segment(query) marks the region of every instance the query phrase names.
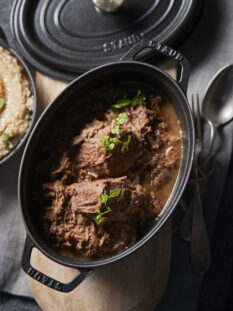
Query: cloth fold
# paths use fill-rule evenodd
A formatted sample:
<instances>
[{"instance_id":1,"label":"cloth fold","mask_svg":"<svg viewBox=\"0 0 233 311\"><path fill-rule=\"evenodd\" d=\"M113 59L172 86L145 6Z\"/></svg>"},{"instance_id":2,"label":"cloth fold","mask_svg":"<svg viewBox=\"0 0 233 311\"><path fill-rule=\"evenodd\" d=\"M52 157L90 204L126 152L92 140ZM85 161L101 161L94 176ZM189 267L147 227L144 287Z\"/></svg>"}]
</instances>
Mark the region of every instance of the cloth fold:
<instances>
[{"instance_id":1,"label":"cloth fold","mask_svg":"<svg viewBox=\"0 0 233 311\"><path fill-rule=\"evenodd\" d=\"M0 255L0 290L13 294L31 297L31 294L27 284L26 276L21 268L21 261L25 237L25 231L20 208L18 203L17 188L17 184L20 160L22 155L22 150L12 158L12 159L4 164L0 169Z\"/></svg>"}]
</instances>

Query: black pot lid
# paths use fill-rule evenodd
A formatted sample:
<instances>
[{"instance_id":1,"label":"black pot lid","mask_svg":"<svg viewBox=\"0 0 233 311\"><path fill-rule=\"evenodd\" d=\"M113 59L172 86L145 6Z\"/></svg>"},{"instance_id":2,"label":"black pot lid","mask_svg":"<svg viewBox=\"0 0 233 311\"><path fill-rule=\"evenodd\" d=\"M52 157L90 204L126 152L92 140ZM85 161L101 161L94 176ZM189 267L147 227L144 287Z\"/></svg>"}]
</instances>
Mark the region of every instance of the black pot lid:
<instances>
[{"instance_id":1,"label":"black pot lid","mask_svg":"<svg viewBox=\"0 0 233 311\"><path fill-rule=\"evenodd\" d=\"M16 0L12 9L11 22L11 27L16 43L16 48L35 68L45 73L62 79L71 80L80 73L105 63L116 61L133 45L143 38L153 39L168 44L176 43L189 29L199 12L200 0L124 0L122 7L115 13L104 13L95 8L92 0ZM152 56L153 51L147 51L146 57Z\"/></svg>"}]
</instances>

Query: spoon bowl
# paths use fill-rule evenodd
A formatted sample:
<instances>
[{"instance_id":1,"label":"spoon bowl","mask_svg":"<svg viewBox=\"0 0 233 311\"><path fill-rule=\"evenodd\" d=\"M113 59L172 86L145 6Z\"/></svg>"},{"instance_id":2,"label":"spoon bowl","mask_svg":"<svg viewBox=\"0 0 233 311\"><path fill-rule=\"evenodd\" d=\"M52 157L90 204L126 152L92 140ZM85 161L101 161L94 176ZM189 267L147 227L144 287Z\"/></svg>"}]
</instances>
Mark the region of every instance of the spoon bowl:
<instances>
[{"instance_id":1,"label":"spoon bowl","mask_svg":"<svg viewBox=\"0 0 233 311\"><path fill-rule=\"evenodd\" d=\"M217 128L229 122L233 117L233 64L225 67L218 72L214 77L210 83L208 87L203 100L202 109L202 114L209 124L211 129L210 138L210 144L208 154L209 156L212 151L213 146L216 134Z\"/></svg>"}]
</instances>

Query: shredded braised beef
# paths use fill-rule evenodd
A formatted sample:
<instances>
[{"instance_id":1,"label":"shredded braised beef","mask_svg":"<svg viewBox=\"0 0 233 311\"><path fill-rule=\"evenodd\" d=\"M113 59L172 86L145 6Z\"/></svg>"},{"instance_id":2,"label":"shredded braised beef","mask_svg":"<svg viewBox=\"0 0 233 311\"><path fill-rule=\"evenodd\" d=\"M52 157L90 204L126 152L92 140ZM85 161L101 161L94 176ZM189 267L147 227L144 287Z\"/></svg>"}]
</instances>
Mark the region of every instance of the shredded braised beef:
<instances>
[{"instance_id":1,"label":"shredded braised beef","mask_svg":"<svg viewBox=\"0 0 233 311\"><path fill-rule=\"evenodd\" d=\"M136 107L127 107L123 110L128 114L125 121L120 127L120 140L125 141L130 134L131 139L128 150L118 142L112 151L106 151L101 140L102 135L111 137L111 131L116 125L117 113L109 109L90 122L75 136L68 138L64 136L65 143L61 137L56 143L65 146L55 160L54 155L47 161L50 165L49 177L42 187L43 201L43 223L45 233L56 247L74 249L83 256L90 258L98 258L107 256L120 251L131 245L140 237L143 226L150 217L155 217L160 212L163 205L156 191L168 181L172 170L178 166L181 151L177 147L181 137L168 133L169 125L166 121L166 116L161 114L160 107L163 101L160 96L151 96L146 102L142 102ZM100 199L100 194L107 194L116 189L120 189L119 195L109 199L105 208ZM104 210L108 204L110 211L103 215L101 223L96 222L98 211Z\"/></svg>"},{"instance_id":2,"label":"shredded braised beef","mask_svg":"<svg viewBox=\"0 0 233 311\"><path fill-rule=\"evenodd\" d=\"M56 237L57 246L70 247L74 246L77 250L84 252L86 256L98 255L103 256L124 248L136 241L137 233L134 226L139 226L144 223L144 214L142 206L144 205L142 190L140 185L135 186L131 184L127 177L115 178L101 179L94 181L86 181L79 183L74 183L68 186L64 186L60 181L44 184L44 188L45 194L53 198L53 202L51 206L47 208L44 217L47 222L49 233ZM119 196L110 199L108 203L111 208L111 212L105 217L103 217L103 225L96 225L96 209L101 209L100 196L103 193L107 193L117 188L121 189Z\"/></svg>"}]
</instances>

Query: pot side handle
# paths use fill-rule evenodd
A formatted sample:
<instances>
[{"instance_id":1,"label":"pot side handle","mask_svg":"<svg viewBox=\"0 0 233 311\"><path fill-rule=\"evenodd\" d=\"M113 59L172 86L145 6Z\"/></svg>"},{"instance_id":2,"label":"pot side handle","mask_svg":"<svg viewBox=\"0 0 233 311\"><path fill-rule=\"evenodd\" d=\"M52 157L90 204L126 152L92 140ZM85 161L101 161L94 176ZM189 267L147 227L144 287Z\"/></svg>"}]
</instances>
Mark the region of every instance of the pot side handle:
<instances>
[{"instance_id":1,"label":"pot side handle","mask_svg":"<svg viewBox=\"0 0 233 311\"><path fill-rule=\"evenodd\" d=\"M90 275L93 271L92 269L83 269L79 271L79 273L71 282L67 283L63 283L56 280L42 273L36 269L32 267L30 263L31 255L32 251L35 246L31 240L28 235L27 235L24 248L22 262L22 267L25 272L26 273L31 277L37 281L55 290L66 293L71 291L75 289L84 279Z\"/></svg>"},{"instance_id":2,"label":"pot side handle","mask_svg":"<svg viewBox=\"0 0 233 311\"><path fill-rule=\"evenodd\" d=\"M124 55L120 60L121 61L133 61L139 52L140 53L142 50L147 49L151 49L178 62L180 65L179 76L179 80L178 78L177 82L182 89L185 94L187 90L187 89L190 71L190 66L188 60L180 53L172 48L169 47L162 43L152 40L148 40L144 39L134 46L127 52Z\"/></svg>"}]
</instances>

